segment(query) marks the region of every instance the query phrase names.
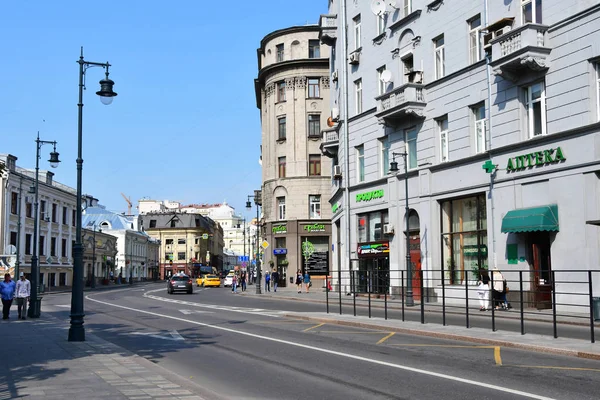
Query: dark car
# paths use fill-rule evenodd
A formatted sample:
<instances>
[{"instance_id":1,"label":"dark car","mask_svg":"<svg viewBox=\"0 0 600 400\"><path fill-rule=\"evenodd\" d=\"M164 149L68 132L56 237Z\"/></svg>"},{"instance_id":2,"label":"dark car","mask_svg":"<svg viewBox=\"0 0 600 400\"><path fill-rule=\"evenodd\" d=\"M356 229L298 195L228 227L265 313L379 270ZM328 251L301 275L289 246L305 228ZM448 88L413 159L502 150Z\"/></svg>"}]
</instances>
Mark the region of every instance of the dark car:
<instances>
[{"instance_id":1,"label":"dark car","mask_svg":"<svg viewBox=\"0 0 600 400\"><path fill-rule=\"evenodd\" d=\"M167 282L167 290L168 294L172 294L176 291L185 291L189 294L192 294L193 292L192 280L190 276L183 274L176 274L171 276Z\"/></svg>"}]
</instances>

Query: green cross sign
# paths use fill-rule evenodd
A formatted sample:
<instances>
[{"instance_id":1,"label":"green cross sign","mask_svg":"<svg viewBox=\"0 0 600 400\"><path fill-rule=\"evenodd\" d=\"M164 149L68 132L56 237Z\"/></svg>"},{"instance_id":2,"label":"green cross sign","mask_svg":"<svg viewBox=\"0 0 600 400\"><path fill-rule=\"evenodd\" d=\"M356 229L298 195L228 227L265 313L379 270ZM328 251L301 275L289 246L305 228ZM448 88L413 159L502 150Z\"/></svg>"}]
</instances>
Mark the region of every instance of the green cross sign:
<instances>
[{"instance_id":1,"label":"green cross sign","mask_svg":"<svg viewBox=\"0 0 600 400\"><path fill-rule=\"evenodd\" d=\"M491 160L487 160L482 166L483 169L486 170L486 173L490 174L494 172L494 170L498 167L494 164L493 164Z\"/></svg>"}]
</instances>

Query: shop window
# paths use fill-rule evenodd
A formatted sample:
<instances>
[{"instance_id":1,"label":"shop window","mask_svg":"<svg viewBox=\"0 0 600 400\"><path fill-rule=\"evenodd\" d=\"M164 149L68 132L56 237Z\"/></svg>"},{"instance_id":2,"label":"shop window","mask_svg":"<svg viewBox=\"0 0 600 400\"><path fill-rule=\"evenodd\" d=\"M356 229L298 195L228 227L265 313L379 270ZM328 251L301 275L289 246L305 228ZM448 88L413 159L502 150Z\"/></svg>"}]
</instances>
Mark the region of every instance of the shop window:
<instances>
[{"instance_id":1,"label":"shop window","mask_svg":"<svg viewBox=\"0 0 600 400\"><path fill-rule=\"evenodd\" d=\"M383 232L383 225L389 223L389 219L388 210L383 211L377 211L365 214L358 215L357 230L358 242L369 242L380 241L384 239Z\"/></svg>"},{"instance_id":2,"label":"shop window","mask_svg":"<svg viewBox=\"0 0 600 400\"><path fill-rule=\"evenodd\" d=\"M442 235L442 260L445 273L444 279L450 284L464 284L465 280L473 281L477 279L479 269L488 269L488 263L486 202L483 194L477 196L446 201L441 203Z\"/></svg>"}]
</instances>

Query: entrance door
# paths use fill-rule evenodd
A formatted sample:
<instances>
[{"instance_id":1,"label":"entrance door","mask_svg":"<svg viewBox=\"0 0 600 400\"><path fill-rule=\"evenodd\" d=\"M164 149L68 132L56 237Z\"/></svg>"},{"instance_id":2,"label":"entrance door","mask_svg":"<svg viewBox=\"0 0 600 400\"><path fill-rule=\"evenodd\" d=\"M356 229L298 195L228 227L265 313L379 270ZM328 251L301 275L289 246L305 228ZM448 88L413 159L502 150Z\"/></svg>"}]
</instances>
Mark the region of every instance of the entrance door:
<instances>
[{"instance_id":1,"label":"entrance door","mask_svg":"<svg viewBox=\"0 0 600 400\"><path fill-rule=\"evenodd\" d=\"M421 264L420 237L419 232L415 233L411 233L409 241L410 245L410 258L412 273L412 282L413 296L414 300L419 301L421 300L421 276L420 278Z\"/></svg>"},{"instance_id":2,"label":"entrance door","mask_svg":"<svg viewBox=\"0 0 600 400\"><path fill-rule=\"evenodd\" d=\"M549 234L546 232L531 234L530 241L532 256L533 287L534 291L533 296L534 307L538 309L552 309L552 291L551 268L551 258Z\"/></svg>"}]
</instances>

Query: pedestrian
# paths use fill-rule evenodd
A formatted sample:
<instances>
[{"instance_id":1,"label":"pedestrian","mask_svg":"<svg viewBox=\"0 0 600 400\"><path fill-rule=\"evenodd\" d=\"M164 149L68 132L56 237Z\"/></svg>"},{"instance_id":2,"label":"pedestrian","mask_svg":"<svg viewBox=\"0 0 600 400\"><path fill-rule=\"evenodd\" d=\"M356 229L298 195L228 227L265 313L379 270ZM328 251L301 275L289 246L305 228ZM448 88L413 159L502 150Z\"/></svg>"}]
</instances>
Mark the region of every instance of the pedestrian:
<instances>
[{"instance_id":1,"label":"pedestrian","mask_svg":"<svg viewBox=\"0 0 600 400\"><path fill-rule=\"evenodd\" d=\"M298 270L297 273L296 278L296 282L298 293L301 293L302 289L303 276L301 270Z\"/></svg>"},{"instance_id":2,"label":"pedestrian","mask_svg":"<svg viewBox=\"0 0 600 400\"><path fill-rule=\"evenodd\" d=\"M117 279L117 284L119 284L120 285L122 281L122 272L120 272Z\"/></svg>"},{"instance_id":3,"label":"pedestrian","mask_svg":"<svg viewBox=\"0 0 600 400\"><path fill-rule=\"evenodd\" d=\"M502 274L497 267L493 267L492 279L493 285L492 290L493 288L492 295L493 301L495 309L498 310L504 306L504 282L505 280Z\"/></svg>"},{"instance_id":4,"label":"pedestrian","mask_svg":"<svg viewBox=\"0 0 600 400\"><path fill-rule=\"evenodd\" d=\"M114 274L112 270L110 272L110 281L113 282L114 282Z\"/></svg>"},{"instance_id":5,"label":"pedestrian","mask_svg":"<svg viewBox=\"0 0 600 400\"><path fill-rule=\"evenodd\" d=\"M307 293L309 293L309 289L312 285L308 271L306 271L304 275L304 281L306 292Z\"/></svg>"},{"instance_id":6,"label":"pedestrian","mask_svg":"<svg viewBox=\"0 0 600 400\"><path fill-rule=\"evenodd\" d=\"M4 277L4 281L0 282L0 294L2 302L3 308L3 320L9 319L9 314L16 288L15 282L11 280L11 277L9 273L6 273Z\"/></svg>"},{"instance_id":7,"label":"pedestrian","mask_svg":"<svg viewBox=\"0 0 600 400\"><path fill-rule=\"evenodd\" d=\"M26 319L28 302L30 299L30 281L26 279L23 272L20 272L20 280L16 284L16 294L18 310L18 318L24 320Z\"/></svg>"},{"instance_id":8,"label":"pedestrian","mask_svg":"<svg viewBox=\"0 0 600 400\"><path fill-rule=\"evenodd\" d=\"M241 283L242 291L243 293L246 289L246 273L244 272L242 272L241 277Z\"/></svg>"},{"instance_id":9,"label":"pedestrian","mask_svg":"<svg viewBox=\"0 0 600 400\"><path fill-rule=\"evenodd\" d=\"M232 277L232 291L233 293L237 293L237 277L235 273L234 273Z\"/></svg>"},{"instance_id":10,"label":"pedestrian","mask_svg":"<svg viewBox=\"0 0 600 400\"><path fill-rule=\"evenodd\" d=\"M271 278L273 282L274 292L277 292L278 285L279 279L279 274L277 270L274 270L272 274L271 273Z\"/></svg>"},{"instance_id":11,"label":"pedestrian","mask_svg":"<svg viewBox=\"0 0 600 400\"><path fill-rule=\"evenodd\" d=\"M269 271L267 271L265 275L265 291L269 291L270 293L270 284L271 276Z\"/></svg>"},{"instance_id":12,"label":"pedestrian","mask_svg":"<svg viewBox=\"0 0 600 400\"><path fill-rule=\"evenodd\" d=\"M479 276L477 292L478 294L480 306L480 311L487 311L489 303L489 284L490 278L487 270L481 269L479 271Z\"/></svg>"}]
</instances>

